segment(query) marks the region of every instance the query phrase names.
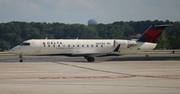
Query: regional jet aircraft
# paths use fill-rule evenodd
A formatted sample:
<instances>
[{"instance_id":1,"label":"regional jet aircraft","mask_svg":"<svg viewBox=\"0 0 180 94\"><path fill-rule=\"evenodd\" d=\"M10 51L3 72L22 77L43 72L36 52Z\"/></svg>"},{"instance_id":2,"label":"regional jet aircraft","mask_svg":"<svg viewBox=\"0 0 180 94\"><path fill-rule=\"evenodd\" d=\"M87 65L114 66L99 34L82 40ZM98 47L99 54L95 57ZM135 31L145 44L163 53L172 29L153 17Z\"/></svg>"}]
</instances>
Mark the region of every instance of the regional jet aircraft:
<instances>
[{"instance_id":1,"label":"regional jet aircraft","mask_svg":"<svg viewBox=\"0 0 180 94\"><path fill-rule=\"evenodd\" d=\"M95 58L95 57L110 56L118 56L122 54L132 54L141 51L151 50L155 48L157 44L157 42L165 28L166 27L172 25L151 25L142 35L139 39L135 40L130 40L110 39L102 39L104 40L98 39L32 39L22 42L23 43L11 49L9 52L14 54L18 54L20 59L20 62L23 62L23 60L22 56L28 55L43 56L53 56L57 55L72 56L81 56L85 58L89 62L94 62Z\"/></svg>"}]
</instances>

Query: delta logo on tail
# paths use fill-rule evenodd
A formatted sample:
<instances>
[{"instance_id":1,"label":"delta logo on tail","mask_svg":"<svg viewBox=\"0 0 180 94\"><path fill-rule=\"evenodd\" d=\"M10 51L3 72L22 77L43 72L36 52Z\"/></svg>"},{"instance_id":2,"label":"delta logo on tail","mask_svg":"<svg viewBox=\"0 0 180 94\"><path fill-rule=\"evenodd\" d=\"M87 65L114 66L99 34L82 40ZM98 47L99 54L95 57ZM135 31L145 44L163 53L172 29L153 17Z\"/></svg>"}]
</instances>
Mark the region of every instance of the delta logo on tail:
<instances>
[{"instance_id":1,"label":"delta logo on tail","mask_svg":"<svg viewBox=\"0 0 180 94\"><path fill-rule=\"evenodd\" d=\"M137 41L144 42L157 43L158 39L159 39L161 34L162 34L164 29L166 28L164 27L173 26L171 25L157 25L153 24L155 25L151 25L144 33Z\"/></svg>"}]
</instances>

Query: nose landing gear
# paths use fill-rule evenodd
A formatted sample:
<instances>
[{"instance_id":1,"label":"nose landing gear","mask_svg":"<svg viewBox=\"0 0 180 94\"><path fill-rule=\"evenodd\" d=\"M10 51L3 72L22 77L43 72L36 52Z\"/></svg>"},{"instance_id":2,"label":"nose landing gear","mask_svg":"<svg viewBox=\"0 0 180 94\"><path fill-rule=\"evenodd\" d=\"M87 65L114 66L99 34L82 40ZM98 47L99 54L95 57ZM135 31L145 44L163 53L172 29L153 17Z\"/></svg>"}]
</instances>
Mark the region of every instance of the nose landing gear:
<instances>
[{"instance_id":1,"label":"nose landing gear","mask_svg":"<svg viewBox=\"0 0 180 94\"><path fill-rule=\"evenodd\" d=\"M19 59L20 57L19 61L22 63L23 62L23 58L22 55L19 55Z\"/></svg>"}]
</instances>

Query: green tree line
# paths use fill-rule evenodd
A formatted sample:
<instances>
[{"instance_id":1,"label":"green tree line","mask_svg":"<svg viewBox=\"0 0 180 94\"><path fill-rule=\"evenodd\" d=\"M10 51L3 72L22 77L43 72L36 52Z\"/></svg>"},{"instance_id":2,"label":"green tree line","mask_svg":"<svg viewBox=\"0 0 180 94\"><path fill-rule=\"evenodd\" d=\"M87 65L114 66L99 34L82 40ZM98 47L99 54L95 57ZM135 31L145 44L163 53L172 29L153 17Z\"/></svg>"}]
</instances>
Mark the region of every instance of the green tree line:
<instances>
[{"instance_id":1,"label":"green tree line","mask_svg":"<svg viewBox=\"0 0 180 94\"><path fill-rule=\"evenodd\" d=\"M128 39L130 35L141 34L151 25L154 24L173 24L173 26L171 27L166 28L161 37L156 48L157 48L180 49L180 21L174 22L168 20L164 21L155 20L155 21L146 20L148 21L128 21L130 22L119 21L108 24L103 24L93 25L87 26L83 24L67 24L56 22L52 23L40 22L20 22L16 21L5 23L0 23L0 49L3 50L8 50L13 47L19 44L25 40L32 39L46 39L44 38L53 39L77 39L75 38L84 39Z\"/></svg>"}]
</instances>

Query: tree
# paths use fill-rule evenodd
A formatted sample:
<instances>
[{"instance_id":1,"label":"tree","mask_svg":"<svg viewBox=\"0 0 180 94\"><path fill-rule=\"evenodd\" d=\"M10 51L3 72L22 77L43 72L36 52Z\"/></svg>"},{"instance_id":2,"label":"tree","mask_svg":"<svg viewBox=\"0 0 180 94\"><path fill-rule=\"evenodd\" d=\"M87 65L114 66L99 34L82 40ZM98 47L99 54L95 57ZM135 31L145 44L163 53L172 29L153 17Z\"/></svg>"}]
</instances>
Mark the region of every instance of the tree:
<instances>
[{"instance_id":1,"label":"tree","mask_svg":"<svg viewBox=\"0 0 180 94\"><path fill-rule=\"evenodd\" d=\"M159 40L158 41L156 49L157 48L170 48L170 43L169 38L166 33L167 32L163 32L162 35L161 35Z\"/></svg>"},{"instance_id":2,"label":"tree","mask_svg":"<svg viewBox=\"0 0 180 94\"><path fill-rule=\"evenodd\" d=\"M180 25L179 21L175 22L169 21L170 20L162 21L156 20L152 21L149 20L145 21L131 21L127 22L121 21L117 21L111 24L101 24L88 26L81 24L67 24L55 22L56 23L36 22L29 22L31 23L25 22L19 22L15 21L6 23L0 23L0 45L3 49L7 49L7 50L11 47L13 47L19 44L25 40L32 39L43 39L47 38L52 39L56 38L57 39L62 39L66 38L75 39L77 38L82 39L95 39L99 38L106 39L128 39L129 36L132 35L139 33L141 34L152 24L175 24L171 27L169 27L165 29L165 33L163 33L158 42L157 48L164 48L162 47L180 49L180 38Z\"/></svg>"},{"instance_id":3,"label":"tree","mask_svg":"<svg viewBox=\"0 0 180 94\"><path fill-rule=\"evenodd\" d=\"M10 49L10 44L8 42L4 41L0 41L0 48L1 50L5 50Z\"/></svg>"}]
</instances>

